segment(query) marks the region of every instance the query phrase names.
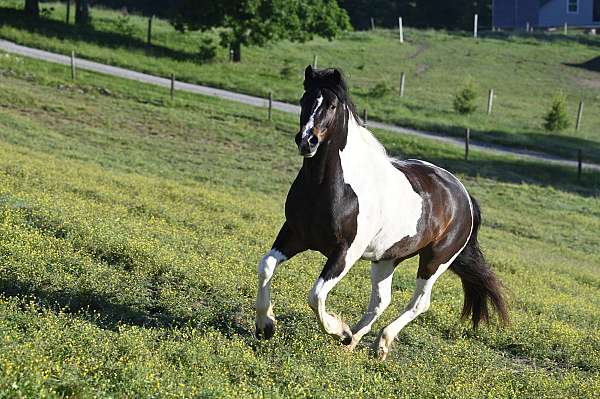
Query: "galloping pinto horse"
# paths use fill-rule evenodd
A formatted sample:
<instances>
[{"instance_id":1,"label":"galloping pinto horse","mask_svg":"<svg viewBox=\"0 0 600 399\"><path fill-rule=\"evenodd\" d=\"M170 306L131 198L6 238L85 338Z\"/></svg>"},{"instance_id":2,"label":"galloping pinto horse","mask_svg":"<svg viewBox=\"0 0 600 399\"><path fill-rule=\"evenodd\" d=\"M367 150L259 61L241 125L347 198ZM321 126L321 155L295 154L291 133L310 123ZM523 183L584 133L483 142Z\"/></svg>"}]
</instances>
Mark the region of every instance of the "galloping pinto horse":
<instances>
[{"instance_id":1,"label":"galloping pinto horse","mask_svg":"<svg viewBox=\"0 0 600 399\"><path fill-rule=\"evenodd\" d=\"M426 162L417 160L399 161L388 157L384 148L367 129L360 124L341 73L335 69L314 70L309 66L305 69L304 92L301 100L300 131L295 138L300 154L304 157L303 164L289 191L285 206L286 219L269 253L262 258L258 267L258 290L256 304L256 337L270 338L274 333L275 321L270 296L271 279L278 265L305 250L317 250L328 258L324 268L309 293L308 302L326 333L338 338L352 350L390 303L393 272L400 262L418 254L419 260L415 292L400 316L381 331L375 349L380 359L385 359L396 336L403 327L429 308L432 287L441 274L449 268L461 278L465 296L462 317L471 316L474 327L489 318L488 303L492 305L504 323L508 318L500 282L486 263L478 246L477 233L481 221L479 206L458 179L446 170ZM351 330L341 319L327 312L326 300L329 293L360 258L372 261L371 272L372 293L366 313Z\"/></svg>"}]
</instances>

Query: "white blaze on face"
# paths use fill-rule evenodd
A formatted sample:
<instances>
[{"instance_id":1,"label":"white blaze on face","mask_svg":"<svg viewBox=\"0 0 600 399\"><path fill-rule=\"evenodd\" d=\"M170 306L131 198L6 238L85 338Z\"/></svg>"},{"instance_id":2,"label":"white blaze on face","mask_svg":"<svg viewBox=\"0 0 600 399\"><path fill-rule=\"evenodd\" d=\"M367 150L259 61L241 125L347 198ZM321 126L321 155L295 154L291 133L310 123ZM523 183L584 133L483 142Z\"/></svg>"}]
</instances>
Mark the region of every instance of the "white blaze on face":
<instances>
[{"instance_id":1,"label":"white blaze on face","mask_svg":"<svg viewBox=\"0 0 600 399\"><path fill-rule=\"evenodd\" d=\"M311 130L314 126L314 120L315 116L323 101L323 97L322 95L317 98L317 102L316 106L311 115L309 119L303 128L302 133L302 137L303 139L307 137L310 133Z\"/></svg>"}]
</instances>

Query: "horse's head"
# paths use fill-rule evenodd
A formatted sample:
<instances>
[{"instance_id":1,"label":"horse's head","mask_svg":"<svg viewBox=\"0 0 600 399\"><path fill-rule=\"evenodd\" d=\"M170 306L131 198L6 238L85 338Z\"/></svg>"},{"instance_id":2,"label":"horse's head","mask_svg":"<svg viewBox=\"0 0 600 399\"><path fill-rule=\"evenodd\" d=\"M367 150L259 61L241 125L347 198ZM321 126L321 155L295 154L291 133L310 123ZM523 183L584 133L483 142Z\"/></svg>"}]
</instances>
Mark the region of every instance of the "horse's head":
<instances>
[{"instance_id":1,"label":"horse's head","mask_svg":"<svg viewBox=\"0 0 600 399\"><path fill-rule=\"evenodd\" d=\"M295 138L300 154L306 158L312 157L317 153L319 146L323 143L329 142L341 134L340 130L344 125L346 114L347 92L345 83L340 72L336 69L315 70L309 65L305 71L304 87L305 91L300 101L301 108L300 123L300 130ZM337 137L344 140L345 138Z\"/></svg>"}]
</instances>

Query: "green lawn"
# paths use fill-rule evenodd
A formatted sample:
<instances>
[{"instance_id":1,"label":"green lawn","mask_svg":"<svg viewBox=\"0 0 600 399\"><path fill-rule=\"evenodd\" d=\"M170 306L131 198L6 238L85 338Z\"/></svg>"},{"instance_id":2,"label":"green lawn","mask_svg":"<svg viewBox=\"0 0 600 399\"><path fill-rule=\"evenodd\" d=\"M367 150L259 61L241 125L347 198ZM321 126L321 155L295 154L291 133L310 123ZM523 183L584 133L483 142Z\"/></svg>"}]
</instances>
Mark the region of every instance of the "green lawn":
<instances>
[{"instance_id":1,"label":"green lawn","mask_svg":"<svg viewBox=\"0 0 600 399\"><path fill-rule=\"evenodd\" d=\"M431 310L403 330L385 364L371 358L368 346L376 332L365 337L365 346L350 354L321 332L305 298L324 261L319 254L305 253L288 262L277 274L272 287L279 330L273 340L257 342L253 336L256 263L270 245L282 221L284 197L300 163L292 141L298 123L293 116L275 113L273 123L265 122L265 110L182 93L171 101L166 90L81 71L78 82L72 83L65 68L0 53L0 398L31 397L436 397L445 398L500 397L540 398L595 397L600 389L600 175L586 173L578 184L574 170L474 152L469 162L463 161L461 150L430 141L376 132L392 154L428 159L457 173L481 204L485 216L480 241L492 265L510 291L512 325L504 330L486 326L475 333L458 319L463 300L459 279L449 273L435 285ZM359 262L331 295L329 307L353 324L361 316L369 296L368 263ZM396 318L412 293L417 266L414 260L399 265L394 281L394 300L375 329Z\"/></svg>"},{"instance_id":2,"label":"green lawn","mask_svg":"<svg viewBox=\"0 0 600 399\"><path fill-rule=\"evenodd\" d=\"M21 1L7 0L5 8L0 8L0 36L23 44L68 54L73 50L83 57L164 76L174 73L178 79L264 96L273 91L276 99L296 103L301 93L302 70L318 54L318 66L338 66L346 72L359 109L368 108L371 118L407 126L461 136L466 126L472 127L474 140L542 151L573 159L578 149L583 149L585 159L600 163L600 72L578 67L599 57L600 39L579 33L564 36L558 33L520 35L483 33L478 41L463 33L407 29L405 45L401 45L396 38L396 32L383 30L349 33L334 41L318 39L302 44L280 42L263 48L251 47L243 49L243 63L229 64L227 50L220 48L216 60L202 63L197 55L202 34L198 32L178 33L166 21L154 20L153 50L148 50L145 43L147 19L130 15L127 24L119 24L120 14L116 11L92 9L93 23L91 29L79 29L64 24L64 6L59 3L45 3L47 18L34 22L23 17L14 7L22 7ZM562 133L547 133L542 129L543 115L548 112L553 97L561 91L567 96L570 127ZM470 80L475 83L479 94L478 111L470 117L459 116L452 109L453 96ZM491 87L496 91L495 107L492 116L485 115L487 92ZM575 132L574 127L579 99L586 103L581 131ZM405 98L397 96L400 71L407 73Z\"/></svg>"}]
</instances>

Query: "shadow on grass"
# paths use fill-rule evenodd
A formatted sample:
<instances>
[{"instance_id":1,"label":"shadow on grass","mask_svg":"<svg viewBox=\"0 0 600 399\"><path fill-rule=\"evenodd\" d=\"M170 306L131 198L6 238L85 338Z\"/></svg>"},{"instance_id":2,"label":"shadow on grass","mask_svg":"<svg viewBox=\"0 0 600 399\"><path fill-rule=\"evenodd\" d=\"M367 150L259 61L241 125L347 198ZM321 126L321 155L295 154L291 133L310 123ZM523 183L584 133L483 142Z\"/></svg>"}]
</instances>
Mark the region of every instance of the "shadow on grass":
<instances>
[{"instance_id":1,"label":"shadow on grass","mask_svg":"<svg viewBox=\"0 0 600 399\"><path fill-rule=\"evenodd\" d=\"M567 63L563 65L565 65L569 66L583 69L594 72L600 72L600 56L599 56L579 64L573 64Z\"/></svg>"},{"instance_id":2,"label":"shadow on grass","mask_svg":"<svg viewBox=\"0 0 600 399\"><path fill-rule=\"evenodd\" d=\"M197 316L190 317L173 314L167 309L159 305L146 307L120 303L114 299L92 291L66 291L49 289L35 286L32 284L4 277L0 279L0 295L17 298L26 301L31 300L42 308L55 312L59 312L76 315L82 317L103 329L117 331L120 325L129 325L147 328L175 328L189 326L204 329L213 329L228 337L237 336L247 340L253 338L254 334L241 319L240 315L241 303L237 303L232 299L222 298L214 294L207 294L207 300L200 301L202 309L198 309Z\"/></svg>"},{"instance_id":3,"label":"shadow on grass","mask_svg":"<svg viewBox=\"0 0 600 399\"><path fill-rule=\"evenodd\" d=\"M180 61L201 61L198 54L172 49L167 47L153 44L149 49L145 41L140 39L118 33L97 30L92 26L83 27L72 25L68 25L59 21L42 18L33 18L24 14L23 11L12 8L0 7L0 18L1 24L17 29L22 30L52 38L63 40L71 39L96 44L100 46L110 48L127 47L147 51L149 55L157 57L169 58Z\"/></svg>"}]
</instances>

